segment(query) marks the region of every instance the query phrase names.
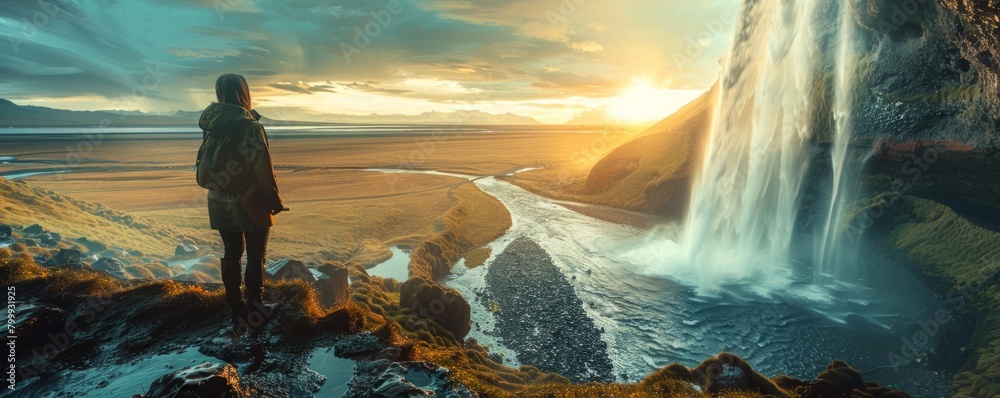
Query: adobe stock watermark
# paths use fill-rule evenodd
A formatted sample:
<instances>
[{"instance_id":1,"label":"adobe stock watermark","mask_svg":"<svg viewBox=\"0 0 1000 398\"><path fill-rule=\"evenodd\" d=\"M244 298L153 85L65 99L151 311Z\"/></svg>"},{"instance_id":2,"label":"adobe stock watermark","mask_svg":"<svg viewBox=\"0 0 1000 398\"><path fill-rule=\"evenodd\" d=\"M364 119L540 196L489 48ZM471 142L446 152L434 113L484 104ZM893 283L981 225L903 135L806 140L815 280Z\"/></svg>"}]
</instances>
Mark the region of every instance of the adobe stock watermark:
<instances>
[{"instance_id":1,"label":"adobe stock watermark","mask_svg":"<svg viewBox=\"0 0 1000 398\"><path fill-rule=\"evenodd\" d=\"M448 305L455 302L460 294L447 291L443 291L441 295L432 300L425 306L421 306L417 311L419 316L432 321L437 322L437 318L443 315L448 310Z\"/></svg>"},{"instance_id":2,"label":"adobe stock watermark","mask_svg":"<svg viewBox=\"0 0 1000 398\"><path fill-rule=\"evenodd\" d=\"M78 4L79 0L63 0L53 1L37 0L38 10L33 13L30 20L26 17L22 17L19 24L19 30L13 34L8 34L9 42L15 54L19 54L21 45L32 42L40 31L49 25L59 14L64 12L62 6L69 4Z\"/></svg>"},{"instance_id":3,"label":"adobe stock watermark","mask_svg":"<svg viewBox=\"0 0 1000 398\"><path fill-rule=\"evenodd\" d=\"M220 21L224 21L226 13L234 11L239 7L244 4L246 0L213 0L213 7Z\"/></svg>"},{"instance_id":4,"label":"adobe stock watermark","mask_svg":"<svg viewBox=\"0 0 1000 398\"><path fill-rule=\"evenodd\" d=\"M904 336L900 338L902 343L898 351L891 351L886 354L887 360L894 371L899 373L899 366L907 364L922 354L920 349L925 349L947 324L954 319L954 314L967 307L976 298L976 294L991 286L988 282L997 275L1000 265L997 258L983 255L979 262L980 266L976 276L966 285L951 291L945 296L946 305L935 310L930 317L916 322L919 327L911 336Z\"/></svg>"},{"instance_id":5,"label":"adobe stock watermark","mask_svg":"<svg viewBox=\"0 0 1000 398\"><path fill-rule=\"evenodd\" d=\"M554 29L567 26L569 22L568 18L577 12L580 6L584 5L588 0L561 0L555 9L550 9L545 12L545 15L551 27Z\"/></svg>"},{"instance_id":6,"label":"adobe stock watermark","mask_svg":"<svg viewBox=\"0 0 1000 398\"><path fill-rule=\"evenodd\" d=\"M116 123L114 119L105 117L101 119L97 126L86 129L83 134L83 138L73 146L68 145L65 147L66 153L63 166L67 167L84 162L85 157L91 154L103 143L104 135L112 131ZM147 97L149 92L158 88L169 74L161 70L161 63L151 60L142 60L146 65L146 73L139 84L134 86L128 96L124 97L115 108L120 109L137 109L136 102ZM131 113L125 113L118 117L118 122L125 121ZM56 180L61 179L61 174L56 174Z\"/></svg>"},{"instance_id":7,"label":"adobe stock watermark","mask_svg":"<svg viewBox=\"0 0 1000 398\"><path fill-rule=\"evenodd\" d=\"M42 363L38 365L17 368L21 371L17 374L23 380L44 374L46 370L45 364L49 363L74 342L77 335L88 326L96 321L98 315L114 302L109 295L91 296L84 302L79 304L78 309L80 315L73 320L67 321L61 330L47 335L49 342L31 351L34 357L41 358Z\"/></svg>"},{"instance_id":8,"label":"adobe stock watermark","mask_svg":"<svg viewBox=\"0 0 1000 398\"><path fill-rule=\"evenodd\" d=\"M687 68L696 60L705 55L706 50L721 37L729 33L728 27L733 26L740 11L731 7L725 7L716 18L702 22L703 28L696 33L688 35L685 39L685 45L682 52L676 53L673 56L674 65L679 69Z\"/></svg>"},{"instance_id":9,"label":"adobe stock watermark","mask_svg":"<svg viewBox=\"0 0 1000 398\"><path fill-rule=\"evenodd\" d=\"M16 303L16 286L8 286L7 291L7 337L6 341L7 361L8 365L4 372L6 377L7 385L7 389L11 391L16 390L16 384L17 366L16 362L17 342L17 333L15 327L15 321L17 308Z\"/></svg>"},{"instance_id":10,"label":"adobe stock watermark","mask_svg":"<svg viewBox=\"0 0 1000 398\"><path fill-rule=\"evenodd\" d=\"M374 11L369 14L370 19L366 23L354 27L354 37L350 42L346 41L341 41L340 45L344 58L348 63L352 62L352 56L359 54L371 44L374 39L381 35L384 31L388 29L393 20L393 16L399 15L403 10L403 6L400 0L389 0L385 8L378 11Z\"/></svg>"},{"instance_id":11,"label":"adobe stock watermark","mask_svg":"<svg viewBox=\"0 0 1000 398\"><path fill-rule=\"evenodd\" d=\"M859 215L851 220L846 229L845 233L852 242L858 241L866 230L872 227L877 219L885 215L886 210L894 205L897 198L907 192L910 188L902 177L896 177L890 185L890 196L887 200L874 201L882 195L872 198L873 203L863 209ZM925 147L919 154L908 155L909 159L902 164L901 171L902 175L910 176L909 180L910 184L916 184L929 169L935 163L950 149L945 141L938 141L932 146Z\"/></svg>"},{"instance_id":12,"label":"adobe stock watermark","mask_svg":"<svg viewBox=\"0 0 1000 398\"><path fill-rule=\"evenodd\" d=\"M897 31L904 25L912 21L916 15L921 9L921 7L930 4L931 0L904 0L900 5L892 4L892 12L888 21L881 19L877 25L879 29L885 31Z\"/></svg>"},{"instance_id":13,"label":"adobe stock watermark","mask_svg":"<svg viewBox=\"0 0 1000 398\"><path fill-rule=\"evenodd\" d=\"M416 148L410 151L405 157L401 155L397 157L398 161L395 167L404 171L414 172L418 170L420 166L425 164L436 151L439 145L447 140L455 133L438 128L429 136L415 140ZM476 110L472 103L488 99L493 96L493 90L490 85L492 81L492 75L488 75L471 90L471 96L460 106L456 107L454 111L461 111ZM391 192L395 192L397 186L404 178L398 173L389 172L382 173ZM471 116L465 113L459 113L457 119L449 126L457 126L472 122Z\"/></svg>"}]
</instances>

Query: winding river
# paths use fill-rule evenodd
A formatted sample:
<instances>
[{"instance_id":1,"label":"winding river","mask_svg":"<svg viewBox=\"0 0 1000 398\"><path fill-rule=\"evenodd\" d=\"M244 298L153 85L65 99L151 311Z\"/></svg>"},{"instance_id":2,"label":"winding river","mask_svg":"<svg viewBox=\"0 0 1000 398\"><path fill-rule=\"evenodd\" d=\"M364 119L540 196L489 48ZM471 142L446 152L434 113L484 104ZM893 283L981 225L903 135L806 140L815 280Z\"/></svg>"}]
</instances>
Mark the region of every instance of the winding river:
<instances>
[{"instance_id":1,"label":"winding river","mask_svg":"<svg viewBox=\"0 0 1000 398\"><path fill-rule=\"evenodd\" d=\"M516 237L527 237L546 250L584 304L584 311L602 331L617 382L636 382L660 367L676 362L690 367L725 350L740 355L766 376L784 374L811 379L835 359L842 359L861 371L866 379L906 391L917 397L946 397L952 370L930 367L922 355L902 363L891 363L891 354L902 354L902 346L920 330L916 322L932 318L932 313L946 304L901 267L873 257L864 259L862 284L814 285L811 270L801 266L801 275L790 275L791 284L763 296L750 284L728 286L716 295L704 295L686 278L650 274L635 258L633 249L670 232L675 225L646 230L595 219L564 207L561 202L536 195L504 180L491 176L483 177L433 171L367 169L371 171L445 175L468 180L484 192L498 199L509 210L513 226L501 237L489 244L493 253L483 266L467 269L460 260L444 283L460 291L470 301L474 326L469 336L503 354L508 365L518 366L517 353L508 349L494 333L495 321L487 305L476 299L476 291L485 287L485 276L491 263ZM938 343L932 340L920 350L932 351ZM809 237L793 240L793 245L806 245Z\"/></svg>"},{"instance_id":2,"label":"winding river","mask_svg":"<svg viewBox=\"0 0 1000 398\"><path fill-rule=\"evenodd\" d=\"M513 239L522 236L532 239L548 252L584 303L586 313L601 327L618 382L636 382L656 369L676 361L690 367L725 350L746 358L757 370L769 376L783 374L812 379L834 359L843 359L863 372L865 378L909 392L915 396L946 396L950 373L929 368L925 360L918 359L892 364L890 353L900 354L903 343L918 330L912 325L945 304L900 267L870 258L865 263L865 285L812 285L811 271L805 270L786 288L767 297L756 295L752 286L732 286L715 296L698 295L696 286L681 284L668 277L648 276L630 257L631 249L649 240L650 232L589 217L495 177L480 178L445 173L429 172L470 178L480 189L501 201L511 214L512 226L505 235L490 244L493 254L484 266L468 269L459 263L445 283L468 297L473 309L474 326L470 336L510 359L509 364L517 365L516 356L491 334L495 326L490 310L476 299L475 291L485 286L485 274L491 262Z\"/></svg>"}]
</instances>

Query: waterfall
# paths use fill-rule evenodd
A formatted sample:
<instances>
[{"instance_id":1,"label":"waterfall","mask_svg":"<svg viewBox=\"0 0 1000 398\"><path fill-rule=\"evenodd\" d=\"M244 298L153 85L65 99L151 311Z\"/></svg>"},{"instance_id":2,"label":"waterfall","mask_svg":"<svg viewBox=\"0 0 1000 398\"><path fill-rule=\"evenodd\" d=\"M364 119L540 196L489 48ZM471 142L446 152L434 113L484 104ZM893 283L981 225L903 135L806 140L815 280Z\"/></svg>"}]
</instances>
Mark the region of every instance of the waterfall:
<instances>
[{"instance_id":1,"label":"waterfall","mask_svg":"<svg viewBox=\"0 0 1000 398\"><path fill-rule=\"evenodd\" d=\"M871 151L850 151L855 67L854 21L845 3L831 1L745 0L727 58L723 61L713 119L698 176L694 179L688 215L680 227L660 232L627 255L647 273L659 274L698 288L699 294L711 294L723 286L740 284L755 293L766 295L794 281L819 284L835 279L841 286L846 285L840 277L851 270L840 227L841 216L853 196L850 182L859 178L859 159ZM809 240L795 238L802 193L806 180L826 177L823 169L808 175L810 163L830 161L830 177L823 181L810 181L810 188L821 188L828 181L829 191L819 199L818 222L811 240L813 273L801 262L809 260ZM833 119L829 158L818 159L813 130L826 128L828 117ZM793 241L797 245L794 257L791 253Z\"/></svg>"},{"instance_id":2,"label":"waterfall","mask_svg":"<svg viewBox=\"0 0 1000 398\"><path fill-rule=\"evenodd\" d=\"M782 279L789 277L788 253L799 203L799 193L809 162L808 146L812 127L814 68L818 58L813 20L815 1L763 0L746 2L729 55L724 62L710 137L699 178L695 182L681 243L688 263L703 291L756 275Z\"/></svg>"},{"instance_id":3,"label":"waterfall","mask_svg":"<svg viewBox=\"0 0 1000 398\"><path fill-rule=\"evenodd\" d=\"M841 11L840 15L835 73L835 88L833 102L834 134L830 149L832 179L825 218L821 230L817 232L817 238L814 253L814 281L820 283L832 279L843 279L851 270L852 260L845 257L845 252L840 251L842 234L840 230L840 215L844 212L844 207L852 197L851 192L845 184L845 174L855 175L849 170L848 157L848 145L853 127L853 114L854 68L855 62L853 48L853 20L847 12Z\"/></svg>"}]
</instances>

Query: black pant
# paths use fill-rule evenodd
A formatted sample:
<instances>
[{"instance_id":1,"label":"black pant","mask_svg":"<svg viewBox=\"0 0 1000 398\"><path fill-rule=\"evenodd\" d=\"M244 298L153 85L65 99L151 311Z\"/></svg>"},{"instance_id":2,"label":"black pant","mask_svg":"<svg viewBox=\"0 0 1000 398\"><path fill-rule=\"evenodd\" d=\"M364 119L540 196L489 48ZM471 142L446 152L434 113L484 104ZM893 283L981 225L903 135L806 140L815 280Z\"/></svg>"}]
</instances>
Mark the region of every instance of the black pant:
<instances>
[{"instance_id":1,"label":"black pant","mask_svg":"<svg viewBox=\"0 0 1000 398\"><path fill-rule=\"evenodd\" d=\"M262 230L245 232L241 231L219 231L225 247L224 254L224 258L237 260L241 259L245 248L248 259L264 259L266 256L266 250L269 233L269 229L267 228Z\"/></svg>"},{"instance_id":2,"label":"black pant","mask_svg":"<svg viewBox=\"0 0 1000 398\"><path fill-rule=\"evenodd\" d=\"M224 282L235 281L237 293L239 291L240 269L239 264L245 248L247 255L247 264L245 278L245 283L248 293L253 289L263 289L263 272L269 229L245 232L241 231L219 231L224 244L224 261L231 261L238 265L222 271L229 275L223 275ZM230 289L229 282L226 287Z\"/></svg>"}]
</instances>

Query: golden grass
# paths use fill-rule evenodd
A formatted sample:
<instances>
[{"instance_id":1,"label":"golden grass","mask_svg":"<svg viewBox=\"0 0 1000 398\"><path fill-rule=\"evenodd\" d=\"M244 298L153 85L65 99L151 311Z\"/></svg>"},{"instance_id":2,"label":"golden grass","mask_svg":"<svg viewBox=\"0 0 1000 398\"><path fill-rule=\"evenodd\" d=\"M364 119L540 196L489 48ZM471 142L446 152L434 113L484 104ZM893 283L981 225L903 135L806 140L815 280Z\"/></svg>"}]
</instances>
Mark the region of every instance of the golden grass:
<instances>
[{"instance_id":1,"label":"golden grass","mask_svg":"<svg viewBox=\"0 0 1000 398\"><path fill-rule=\"evenodd\" d=\"M885 194L876 198L871 204L885 209L886 213L875 220L879 228L871 230L905 260L917 267L917 271L943 289L950 291L950 297L969 296L968 300L962 300L975 315L976 324L970 347L972 354L960 373L953 377L952 384L957 391L956 397L992 397L1000 395L1000 332L1000 291L992 280L1000 270L1000 234L976 226L947 207L930 200L913 197Z\"/></svg>"},{"instance_id":2,"label":"golden grass","mask_svg":"<svg viewBox=\"0 0 1000 398\"><path fill-rule=\"evenodd\" d=\"M47 230L59 232L65 241L83 237L102 242L108 245L129 249L137 249L146 254L161 257L169 257L184 235L183 230L167 225L163 225L141 217L136 217L110 208L102 204L78 200L52 191L42 189L30 184L0 179L0 222L23 226L38 224Z\"/></svg>"},{"instance_id":3,"label":"golden grass","mask_svg":"<svg viewBox=\"0 0 1000 398\"><path fill-rule=\"evenodd\" d=\"M475 134L406 138L394 137L281 139L281 134L272 134L271 149L283 198L294 210L277 216L269 247L271 258L285 257L317 262L338 261L373 266L390 257L389 246L416 247L440 231L435 221L459 200L474 208L466 222L471 232L482 236L470 239L481 244L502 233L507 216L498 201L472 186L452 189L464 179L444 176L409 174L389 174L361 170L367 167L395 167L429 169L480 175L502 172L516 166L565 162L574 158L574 151L590 142L594 135L575 133L543 133L535 132L496 135ZM83 161L69 166L89 168L94 171L28 177L29 185L94 202L175 228L180 233L215 251L221 250L218 235L207 227L206 192L194 183L191 164L198 141L180 140L145 141L124 139L104 141ZM79 223L79 215L42 208L35 210L24 205L14 219L0 212L1 221L21 224L50 218L68 221L51 225L59 231ZM12 140L4 152L33 154L20 157L26 160L60 160L62 147L54 143ZM152 242L139 249L161 257L170 255L178 241L172 237L158 242L154 253ZM81 226L104 231L108 229L83 222ZM80 228L79 236L84 236L86 228ZM7 171L20 166L0 167ZM0 197L7 192L0 186ZM119 240L125 248L128 240ZM132 234L117 233L124 238Z\"/></svg>"},{"instance_id":4,"label":"golden grass","mask_svg":"<svg viewBox=\"0 0 1000 398\"><path fill-rule=\"evenodd\" d=\"M0 248L0 279L6 284L29 284L38 285L65 294L84 294L92 296L97 296L109 294L119 289L123 286L121 282L107 274L99 272L74 271L63 267L44 267L39 265L27 254L16 255L8 248Z\"/></svg>"},{"instance_id":5,"label":"golden grass","mask_svg":"<svg viewBox=\"0 0 1000 398\"><path fill-rule=\"evenodd\" d=\"M715 93L713 88L674 114L624 144L609 144L608 148L613 148L594 163L582 162L556 165L552 167L520 173L506 179L524 188L544 196L565 200L604 205L667 216L680 217L686 210L691 181L698 159L703 152L704 141L710 125Z\"/></svg>"}]
</instances>

